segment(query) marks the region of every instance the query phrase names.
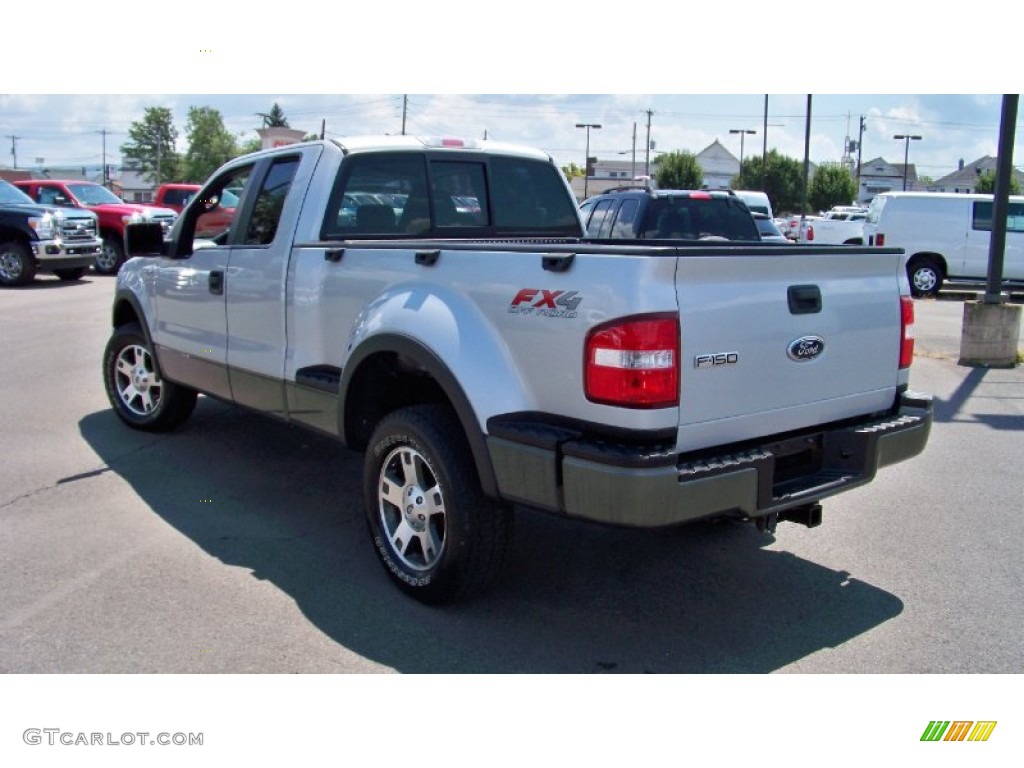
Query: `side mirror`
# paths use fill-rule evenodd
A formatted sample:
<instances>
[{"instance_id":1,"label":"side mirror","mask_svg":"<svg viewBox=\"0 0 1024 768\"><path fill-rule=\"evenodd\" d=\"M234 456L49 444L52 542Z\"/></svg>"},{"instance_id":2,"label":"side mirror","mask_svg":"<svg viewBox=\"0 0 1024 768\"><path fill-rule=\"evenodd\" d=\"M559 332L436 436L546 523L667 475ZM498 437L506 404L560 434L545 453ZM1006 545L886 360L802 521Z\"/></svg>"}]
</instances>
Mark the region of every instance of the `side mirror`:
<instances>
[{"instance_id":1,"label":"side mirror","mask_svg":"<svg viewBox=\"0 0 1024 768\"><path fill-rule=\"evenodd\" d=\"M163 229L161 223L130 223L125 226L124 242L125 252L128 257L143 256L159 256L164 255L164 242Z\"/></svg>"}]
</instances>

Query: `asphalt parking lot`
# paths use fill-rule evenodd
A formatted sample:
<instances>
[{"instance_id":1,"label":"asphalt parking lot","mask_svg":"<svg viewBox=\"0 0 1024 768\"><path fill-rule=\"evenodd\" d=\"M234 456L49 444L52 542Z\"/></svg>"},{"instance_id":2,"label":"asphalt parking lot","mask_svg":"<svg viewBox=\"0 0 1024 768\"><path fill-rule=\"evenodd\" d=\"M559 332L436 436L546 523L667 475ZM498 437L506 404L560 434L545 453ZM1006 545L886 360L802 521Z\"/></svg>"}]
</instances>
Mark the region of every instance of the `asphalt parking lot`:
<instances>
[{"instance_id":1,"label":"asphalt parking lot","mask_svg":"<svg viewBox=\"0 0 1024 768\"><path fill-rule=\"evenodd\" d=\"M170 435L144 435L123 428L108 408L100 379L99 357L109 331L110 278L91 275L78 284L43 278L27 289L0 292L2 421L4 458L0 473L0 671L7 673L235 672L662 673L1024 673L1022 584L1024 580L1024 490L1016 474L1024 431L1024 370L967 369L956 365L953 335L963 304L953 299L916 302L918 351L910 384L936 396L936 422L925 455L879 474L874 483L826 502L824 524L815 530L782 523L773 537L740 524L699 524L667 531L622 531L521 511L510 566L496 591L470 604L433 610L405 599L387 582L370 549L361 510L361 458L323 438L205 398L186 427Z\"/></svg>"}]
</instances>

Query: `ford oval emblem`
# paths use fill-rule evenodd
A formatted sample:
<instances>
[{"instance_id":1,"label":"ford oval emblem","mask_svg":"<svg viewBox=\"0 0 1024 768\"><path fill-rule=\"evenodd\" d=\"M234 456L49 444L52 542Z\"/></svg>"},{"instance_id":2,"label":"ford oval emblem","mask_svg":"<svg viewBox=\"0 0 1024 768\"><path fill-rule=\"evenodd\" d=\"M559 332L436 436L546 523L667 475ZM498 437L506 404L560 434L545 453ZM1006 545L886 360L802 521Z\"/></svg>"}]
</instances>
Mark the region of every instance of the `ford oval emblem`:
<instances>
[{"instance_id":1,"label":"ford oval emblem","mask_svg":"<svg viewBox=\"0 0 1024 768\"><path fill-rule=\"evenodd\" d=\"M787 354L790 359L797 362L806 362L814 360L822 354L825 348L825 342L820 336L804 336L793 341L788 345Z\"/></svg>"}]
</instances>

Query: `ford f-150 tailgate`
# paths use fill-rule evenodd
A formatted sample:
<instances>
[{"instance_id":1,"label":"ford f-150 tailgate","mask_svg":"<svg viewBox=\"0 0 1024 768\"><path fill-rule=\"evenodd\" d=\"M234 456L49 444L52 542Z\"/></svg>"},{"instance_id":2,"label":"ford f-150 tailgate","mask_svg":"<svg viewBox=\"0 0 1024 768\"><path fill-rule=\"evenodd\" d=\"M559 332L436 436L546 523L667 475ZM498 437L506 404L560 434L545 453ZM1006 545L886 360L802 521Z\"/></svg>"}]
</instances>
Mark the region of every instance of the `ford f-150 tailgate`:
<instances>
[{"instance_id":1,"label":"ford f-150 tailgate","mask_svg":"<svg viewBox=\"0 0 1024 768\"><path fill-rule=\"evenodd\" d=\"M786 255L730 254L683 256L678 259L677 282L681 335L679 433L680 452L732 443L891 409L904 373L898 368L902 339L898 254L830 253L818 249Z\"/></svg>"}]
</instances>

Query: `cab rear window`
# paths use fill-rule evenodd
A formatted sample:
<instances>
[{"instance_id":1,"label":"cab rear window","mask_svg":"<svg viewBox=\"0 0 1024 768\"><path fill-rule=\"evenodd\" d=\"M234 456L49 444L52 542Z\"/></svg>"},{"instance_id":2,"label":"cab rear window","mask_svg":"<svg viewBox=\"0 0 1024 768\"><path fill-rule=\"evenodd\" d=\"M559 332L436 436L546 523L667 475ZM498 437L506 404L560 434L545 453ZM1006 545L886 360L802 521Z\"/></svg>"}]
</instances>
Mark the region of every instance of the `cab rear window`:
<instances>
[{"instance_id":1,"label":"cab rear window","mask_svg":"<svg viewBox=\"0 0 1024 768\"><path fill-rule=\"evenodd\" d=\"M447 154L443 157L409 152L355 155L345 160L330 198L321 230L321 239L424 237L466 238L505 236L550 236L579 237L580 227L578 213L560 171L550 163L518 158Z\"/></svg>"}]
</instances>

